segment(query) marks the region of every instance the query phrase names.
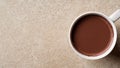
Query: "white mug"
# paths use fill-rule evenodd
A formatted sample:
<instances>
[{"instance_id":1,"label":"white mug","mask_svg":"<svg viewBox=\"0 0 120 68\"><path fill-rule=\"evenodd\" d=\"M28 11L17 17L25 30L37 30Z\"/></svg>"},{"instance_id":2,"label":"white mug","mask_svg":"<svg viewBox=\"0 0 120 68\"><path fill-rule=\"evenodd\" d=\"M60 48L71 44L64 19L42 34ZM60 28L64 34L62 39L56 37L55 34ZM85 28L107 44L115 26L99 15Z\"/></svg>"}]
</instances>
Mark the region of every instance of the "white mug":
<instances>
[{"instance_id":1,"label":"white mug","mask_svg":"<svg viewBox=\"0 0 120 68\"><path fill-rule=\"evenodd\" d=\"M85 59L94 60L96 60L102 58L106 56L112 51L115 46L117 39L117 34L116 25L115 27L114 23L120 16L120 9L119 9L116 11L111 15L109 17L103 14L104 13L96 12L91 11L93 12L88 12L81 15L76 18L73 22L70 28L69 32L69 36L68 39L69 37L69 42L71 46L71 47L75 53L79 55L81 57ZM109 22L112 27L114 36L113 35L113 40L110 45L110 47L106 50L108 51L106 51L100 55L96 56L88 56L77 51L74 47L72 43L71 37L72 29L73 25L74 26L76 21L84 16L89 15L90 14L95 14L101 16L107 20L108 22L108 24Z\"/></svg>"}]
</instances>

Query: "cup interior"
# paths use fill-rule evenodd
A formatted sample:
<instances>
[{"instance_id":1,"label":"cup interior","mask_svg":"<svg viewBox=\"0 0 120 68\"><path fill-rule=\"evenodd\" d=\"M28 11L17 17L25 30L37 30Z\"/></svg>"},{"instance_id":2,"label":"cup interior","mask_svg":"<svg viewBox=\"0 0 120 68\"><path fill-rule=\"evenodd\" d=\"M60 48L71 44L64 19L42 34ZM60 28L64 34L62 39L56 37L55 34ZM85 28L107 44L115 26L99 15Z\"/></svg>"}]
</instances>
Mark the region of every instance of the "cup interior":
<instances>
[{"instance_id":1,"label":"cup interior","mask_svg":"<svg viewBox=\"0 0 120 68\"><path fill-rule=\"evenodd\" d=\"M87 59L94 60L102 58L108 55L113 49L115 45L117 38L117 33L116 28L113 22L111 21L113 20L108 19L110 18L105 15L101 13L97 12L88 12L86 13L85 13L77 17L73 22L71 26L69 34L69 38L70 44L72 48L75 52L76 53L81 57ZM109 48L103 53L99 55L95 56L89 56L82 53L78 52L78 50L76 50L76 49L73 45L72 38L71 38L73 27L74 29L74 26L77 22L79 20L85 16L87 16L88 15L97 15L102 17L108 21L108 23L112 26L113 32L113 39L111 43Z\"/></svg>"}]
</instances>

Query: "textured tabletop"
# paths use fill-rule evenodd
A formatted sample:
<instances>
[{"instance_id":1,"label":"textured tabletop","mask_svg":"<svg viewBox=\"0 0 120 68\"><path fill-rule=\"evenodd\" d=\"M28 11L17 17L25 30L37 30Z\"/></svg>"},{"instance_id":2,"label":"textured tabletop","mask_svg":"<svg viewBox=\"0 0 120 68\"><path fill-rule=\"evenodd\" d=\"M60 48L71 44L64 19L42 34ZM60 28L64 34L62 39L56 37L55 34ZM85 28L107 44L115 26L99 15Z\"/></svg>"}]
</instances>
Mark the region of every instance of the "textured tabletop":
<instances>
[{"instance_id":1,"label":"textured tabletop","mask_svg":"<svg viewBox=\"0 0 120 68\"><path fill-rule=\"evenodd\" d=\"M0 0L0 68L120 68L120 54L119 50L120 42L120 19L114 24L117 26L118 36L116 47L112 53L106 57L102 59L93 61L83 59L74 53L70 46L68 42L68 32L71 24L76 17L81 14L88 11L96 11L101 12L108 16L111 14L120 7L120 0Z\"/></svg>"}]
</instances>

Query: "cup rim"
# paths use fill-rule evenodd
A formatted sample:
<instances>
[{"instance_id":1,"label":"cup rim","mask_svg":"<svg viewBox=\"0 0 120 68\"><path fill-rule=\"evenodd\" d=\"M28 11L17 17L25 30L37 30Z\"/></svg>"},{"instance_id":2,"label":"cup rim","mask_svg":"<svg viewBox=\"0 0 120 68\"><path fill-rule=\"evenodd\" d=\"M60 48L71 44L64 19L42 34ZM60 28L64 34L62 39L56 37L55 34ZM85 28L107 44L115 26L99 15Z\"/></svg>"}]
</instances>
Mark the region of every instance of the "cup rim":
<instances>
[{"instance_id":1,"label":"cup rim","mask_svg":"<svg viewBox=\"0 0 120 68\"><path fill-rule=\"evenodd\" d=\"M115 26L113 21L107 16L102 13L94 11L90 11L85 13L84 13L78 16L72 23L69 30L69 34L68 37L70 45L72 49L76 54L82 58L90 60L96 60L104 57L108 55L113 49L116 43L117 39L117 33L116 26ZM109 22L112 27L114 36L113 35L113 40L109 49L102 54L97 56L88 56L81 53L77 51L74 47L72 43L71 37L72 29L75 24L76 21L84 16L89 15L90 14L94 14L99 15L103 17Z\"/></svg>"}]
</instances>

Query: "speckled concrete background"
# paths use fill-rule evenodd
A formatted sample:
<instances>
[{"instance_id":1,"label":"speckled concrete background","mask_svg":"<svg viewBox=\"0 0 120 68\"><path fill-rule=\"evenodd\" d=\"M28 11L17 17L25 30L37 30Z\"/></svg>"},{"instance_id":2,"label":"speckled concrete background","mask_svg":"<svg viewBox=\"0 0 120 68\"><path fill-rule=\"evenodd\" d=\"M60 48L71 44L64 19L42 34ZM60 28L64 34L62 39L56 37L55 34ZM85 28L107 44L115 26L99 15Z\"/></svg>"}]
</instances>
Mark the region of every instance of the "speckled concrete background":
<instances>
[{"instance_id":1,"label":"speckled concrete background","mask_svg":"<svg viewBox=\"0 0 120 68\"><path fill-rule=\"evenodd\" d=\"M120 19L114 24L117 26L118 32L118 39L116 47L112 54L111 54L104 58L99 60L93 61L86 60L81 58L73 52L69 45L67 35L68 35L68 31L73 20L79 15L85 12L90 11L98 11L103 13L109 16L112 13L119 8L120 8L120 0L0 0L0 68L120 68L120 58L119 54L120 54L119 50L120 40Z\"/></svg>"}]
</instances>

